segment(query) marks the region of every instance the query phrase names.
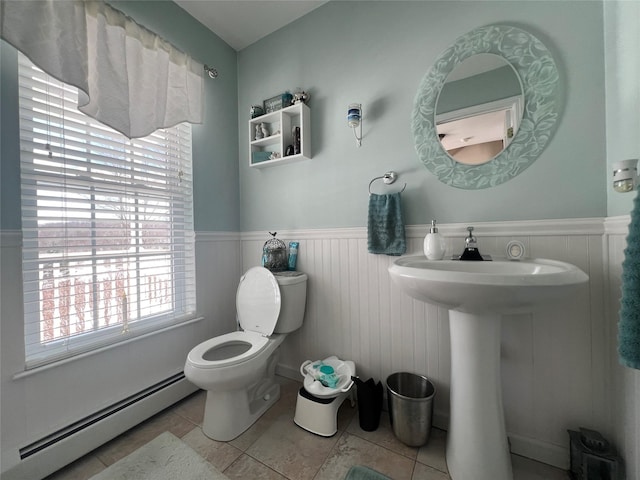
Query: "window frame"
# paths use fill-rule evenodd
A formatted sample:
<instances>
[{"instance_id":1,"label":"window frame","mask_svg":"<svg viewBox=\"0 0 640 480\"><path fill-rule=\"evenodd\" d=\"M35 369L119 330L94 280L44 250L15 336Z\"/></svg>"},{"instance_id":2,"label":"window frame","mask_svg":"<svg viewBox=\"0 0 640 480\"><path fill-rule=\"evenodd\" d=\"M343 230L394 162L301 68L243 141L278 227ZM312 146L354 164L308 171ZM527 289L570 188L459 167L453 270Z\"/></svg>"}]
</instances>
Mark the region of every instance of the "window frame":
<instances>
[{"instance_id":1,"label":"window frame","mask_svg":"<svg viewBox=\"0 0 640 480\"><path fill-rule=\"evenodd\" d=\"M36 160L43 156L27 149L25 137L28 128L23 126L23 121L33 109L23 105L24 89L28 87L23 76L23 68L30 68L46 76L23 55L19 53L20 130L23 254L23 282L25 331L25 364L27 369L44 365L123 341L196 318L195 299L195 238L193 222L193 187L190 124L183 124L156 132L148 137L130 140L78 111L73 112L74 117L85 117L88 123L87 130L102 129L109 132L109 137L119 136L126 140L123 144L123 155L112 162L126 165L130 163L132 172L146 168L148 164L140 161L140 146L159 132L168 132L167 136L181 139L189 143L174 156L175 151L166 154L167 173L174 159L184 155L189 158L177 160L176 179L166 176L166 184L176 183L164 199L168 206L162 225L168 226L170 240L166 252L161 248L149 247L149 253L140 253L144 248L142 211L145 205L141 199L146 185L140 190L133 189L129 192L125 189L124 195L128 195L127 200L120 199L115 205L128 205L129 199L134 199L132 204L135 219L127 221L129 225L136 224L134 243L123 242L123 246L134 247L136 252L99 254L95 232L99 231L96 210L100 201L96 198L106 193L96 193L97 187L107 185L94 178L91 168L101 164L92 158L106 158L86 151L84 160L76 161L86 166L85 177L90 198L77 202L89 206L89 220L91 236L77 237L91 242L90 254L80 257L90 262L93 290L100 287L96 266L108 258L126 260L133 258L135 266L138 312L143 301L141 291L144 278L140 273L143 269L144 259L155 257L167 257L172 284L170 297L173 308L169 311L148 314L129 322L128 317L129 296L121 306L122 322L100 326L100 315L95 315L101 308L96 301L90 308L93 317L87 321L90 329L43 342L41 335L43 321L43 259L33 255L41 251L38 220L39 206L28 202L38 201L38 182L47 182L38 178ZM92 142L90 138L86 148L100 150L100 139ZM64 143L66 128L64 124L60 129L61 135L57 140ZM78 258L69 254L66 261L73 264ZM63 242L68 250L69 238L65 232ZM67 191L67 201L72 198L73 188ZM76 131L69 135L80 139L81 133ZM54 122L50 115L46 120L48 126ZM75 151L68 154L69 158L81 154ZM77 89L64 85L65 92ZM26 212L30 209L36 212L33 217ZM180 217L180 222L173 223L176 214ZM69 299L66 304L70 312L72 303ZM68 298L75 296L70 287ZM79 274L75 274L69 279L80 278ZM24 173L30 168L32 172L30 176ZM27 286L38 283L36 289ZM66 157L64 149L59 158ZM104 162L100 167L109 170ZM131 178L141 181L133 173ZM85 298L83 284L81 297ZM33 167L25 167L29 161ZM32 138L30 146L36 145ZM176 191L182 195L175 198ZM174 228L177 223L182 228ZM63 255L56 257L57 262ZM32 268L35 263L39 268Z\"/></svg>"}]
</instances>

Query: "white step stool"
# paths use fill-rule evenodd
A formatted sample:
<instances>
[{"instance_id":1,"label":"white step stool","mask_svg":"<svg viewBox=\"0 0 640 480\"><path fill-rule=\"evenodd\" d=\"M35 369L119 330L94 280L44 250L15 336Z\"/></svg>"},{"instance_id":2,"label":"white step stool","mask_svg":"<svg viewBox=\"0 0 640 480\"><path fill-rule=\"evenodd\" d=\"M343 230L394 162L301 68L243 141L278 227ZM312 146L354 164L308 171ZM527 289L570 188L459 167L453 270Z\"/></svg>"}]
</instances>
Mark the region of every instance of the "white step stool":
<instances>
[{"instance_id":1,"label":"white step stool","mask_svg":"<svg viewBox=\"0 0 640 480\"><path fill-rule=\"evenodd\" d=\"M333 436L337 431L337 411L346 398L350 398L351 406L355 408L355 400L352 376L355 376L355 364L351 361L343 361L332 355L321 362L332 367L340 379L335 388L326 387L303 369L312 362L308 361L303 363L300 370L304 378L303 386L298 393L294 421L300 427L312 433L326 437Z\"/></svg>"}]
</instances>

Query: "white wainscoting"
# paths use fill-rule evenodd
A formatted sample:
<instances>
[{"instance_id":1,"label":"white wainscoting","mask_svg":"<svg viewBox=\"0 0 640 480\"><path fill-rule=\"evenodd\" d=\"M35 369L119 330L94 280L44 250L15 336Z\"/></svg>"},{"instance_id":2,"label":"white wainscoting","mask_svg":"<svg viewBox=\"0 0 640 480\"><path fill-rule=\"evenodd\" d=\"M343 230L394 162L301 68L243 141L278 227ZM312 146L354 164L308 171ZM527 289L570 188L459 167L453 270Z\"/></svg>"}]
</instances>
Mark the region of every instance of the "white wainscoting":
<instances>
[{"instance_id":1,"label":"white wainscoting","mask_svg":"<svg viewBox=\"0 0 640 480\"><path fill-rule=\"evenodd\" d=\"M568 428L589 427L611 436L610 328L606 324L604 295L605 265L603 258L604 219L589 219L480 223L474 224L480 252L503 257L508 241L516 238L524 243L528 256L557 259L575 264L589 274L591 280L574 295L556 306L546 306L537 313L505 317L502 330L502 377L507 428L514 452L563 468L568 468ZM448 311L415 300L404 294L391 282L387 269L394 257L368 254L365 228L279 231L278 238L299 241L298 269L309 275L306 316L304 326L285 340L279 372L300 379L298 369L302 361L319 359L333 354L355 362L359 377L383 380L392 372L407 371L427 375L436 386L434 425L446 428L448 415L450 375ZM260 263L263 243L270 237L266 232L241 233L243 270ZM447 240L447 255L462 252L467 224L440 225L440 231ZM420 253L427 226L409 226L407 230L408 254Z\"/></svg>"},{"instance_id":2,"label":"white wainscoting","mask_svg":"<svg viewBox=\"0 0 640 480\"><path fill-rule=\"evenodd\" d=\"M475 225L481 252L501 256L508 241L514 238L524 242L530 256L554 258L574 263L590 275L590 283L564 303L531 315L508 316L502 325L502 376L507 427L514 452L563 468L568 468L568 429L583 427L598 429L618 447L627 465L627 478L640 478L640 372L618 366L616 351L617 318L621 265L629 216L610 219L589 219L479 223ZM427 375L437 386L435 425L446 428L448 413L448 390L450 374L448 312L410 299L392 284L386 270L393 257L367 254L365 228L279 231L281 239L300 241L298 269L310 275L305 325L285 340L279 372L300 380L298 368L305 359L318 359L333 354L356 361L359 376L384 380L392 372L404 370ZM20 364L22 327L10 319L21 314L19 281L19 232L4 232L0 239L2 258L2 431L2 470L15 466L17 449L58 425L56 420L31 423L27 410L38 408L36 398L48 396L44 383L41 396L23 382L10 379ZM235 329L235 293L241 272L260 263L262 245L269 237L268 232L228 233L199 232L196 236L198 310L205 318L204 328L193 329L188 343L174 335L170 337L171 350L188 349L190 343ZM450 253L462 251L466 224L440 225ZM152 359L159 346L138 354L147 359L145 372L159 377L169 371L165 346L160 363ZM427 226L408 226L408 253L420 253ZM71 409L86 414L86 400ZM132 376L129 387L137 387ZM150 370L152 364L161 367Z\"/></svg>"},{"instance_id":3,"label":"white wainscoting","mask_svg":"<svg viewBox=\"0 0 640 480\"><path fill-rule=\"evenodd\" d=\"M205 317L210 328L206 336L201 341L235 330L237 326L235 318L235 299L237 286L242 273L241 264L240 237L239 233L217 232L196 232L197 311Z\"/></svg>"},{"instance_id":4,"label":"white wainscoting","mask_svg":"<svg viewBox=\"0 0 640 480\"><path fill-rule=\"evenodd\" d=\"M0 377L0 414L2 418L0 472L1 479L37 479L43 477L128 429L195 390L195 386L184 380L125 409L121 414L112 416L22 461L18 451L24 447L141 391L150 386L182 371L189 350L206 339L235 329L235 293L240 273L240 237L238 233L198 232L196 236L197 311L204 320L185 324L103 349L97 353L72 359L27 375L16 375L24 370L24 330L22 318L21 253L21 233L14 231L1 231L0 236L1 268Z\"/></svg>"}]
</instances>

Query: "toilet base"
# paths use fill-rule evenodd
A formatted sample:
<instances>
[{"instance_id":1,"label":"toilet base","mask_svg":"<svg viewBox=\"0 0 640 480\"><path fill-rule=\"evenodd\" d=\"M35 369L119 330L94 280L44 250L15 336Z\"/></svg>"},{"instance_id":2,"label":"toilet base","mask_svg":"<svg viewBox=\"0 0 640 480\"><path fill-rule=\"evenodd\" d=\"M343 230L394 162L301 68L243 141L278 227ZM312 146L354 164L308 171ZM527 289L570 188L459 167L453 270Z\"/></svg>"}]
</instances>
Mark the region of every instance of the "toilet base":
<instances>
[{"instance_id":1,"label":"toilet base","mask_svg":"<svg viewBox=\"0 0 640 480\"><path fill-rule=\"evenodd\" d=\"M280 384L265 380L254 388L252 393L246 389L222 392L207 391L204 417L202 427L203 433L211 439L219 441L229 441L239 436L256 422L280 397Z\"/></svg>"},{"instance_id":2,"label":"toilet base","mask_svg":"<svg viewBox=\"0 0 640 480\"><path fill-rule=\"evenodd\" d=\"M355 401L353 395L353 388L346 392L341 393L336 397L328 399L319 398L309 394L303 387L298 392L294 421L300 427L310 432L321 436L328 437L333 436L337 431L337 414L339 408L347 397L350 397L351 406L355 408Z\"/></svg>"}]
</instances>

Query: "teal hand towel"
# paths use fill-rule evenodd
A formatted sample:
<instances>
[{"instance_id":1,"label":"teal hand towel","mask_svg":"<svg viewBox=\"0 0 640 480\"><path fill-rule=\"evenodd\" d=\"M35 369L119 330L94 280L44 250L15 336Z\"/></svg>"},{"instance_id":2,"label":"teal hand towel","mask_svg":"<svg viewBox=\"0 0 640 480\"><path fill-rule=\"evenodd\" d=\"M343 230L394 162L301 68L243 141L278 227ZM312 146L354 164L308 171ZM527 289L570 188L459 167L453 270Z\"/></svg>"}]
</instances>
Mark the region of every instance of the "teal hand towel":
<instances>
[{"instance_id":1,"label":"teal hand towel","mask_svg":"<svg viewBox=\"0 0 640 480\"><path fill-rule=\"evenodd\" d=\"M356 465L351 468L344 480L391 480L390 478L371 469L367 467L361 466Z\"/></svg>"},{"instance_id":2,"label":"teal hand towel","mask_svg":"<svg viewBox=\"0 0 640 480\"><path fill-rule=\"evenodd\" d=\"M618 350L619 360L622 365L640 370L640 197L636 196L631 216L631 221L627 238L627 246L624 252L625 256L622 267L622 293L618 327Z\"/></svg>"},{"instance_id":3,"label":"teal hand towel","mask_svg":"<svg viewBox=\"0 0 640 480\"><path fill-rule=\"evenodd\" d=\"M405 229L402 214L400 192L386 195L370 194L369 198L368 221L368 252L374 254L403 255L406 251Z\"/></svg>"}]
</instances>

